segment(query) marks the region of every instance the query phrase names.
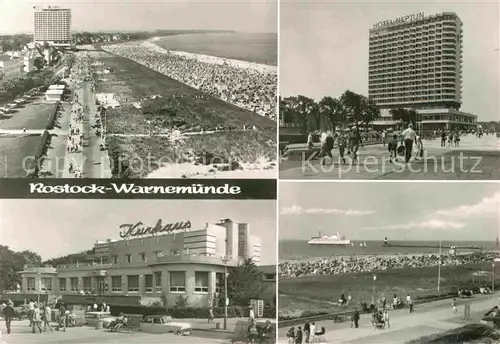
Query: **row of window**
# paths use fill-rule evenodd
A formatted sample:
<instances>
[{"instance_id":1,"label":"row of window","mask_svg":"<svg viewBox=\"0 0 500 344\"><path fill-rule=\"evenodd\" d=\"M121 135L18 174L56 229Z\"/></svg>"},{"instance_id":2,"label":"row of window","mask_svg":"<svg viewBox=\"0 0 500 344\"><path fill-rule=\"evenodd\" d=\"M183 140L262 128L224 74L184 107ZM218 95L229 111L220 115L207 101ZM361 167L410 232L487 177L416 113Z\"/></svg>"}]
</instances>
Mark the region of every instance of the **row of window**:
<instances>
[{"instance_id":1,"label":"row of window","mask_svg":"<svg viewBox=\"0 0 500 344\"><path fill-rule=\"evenodd\" d=\"M92 284L92 277L82 277L82 288L80 288L78 277L71 277L69 280L69 285L67 285L67 278L59 278L59 292L78 292L81 290L87 293L91 293L104 287L107 292L108 287L104 277L96 277L96 284ZM140 275L129 275L125 276L111 276L111 292L120 293L125 292L136 293L140 292ZM169 292L174 293L182 293L186 292L186 276L184 271L169 271L170 278L169 285ZM147 293L160 293L162 290L162 272L155 272L152 274L144 275L144 291ZM194 291L200 293L208 293L209 289L209 272L195 272L195 287ZM41 278L39 289L42 292L50 292L53 290L52 285L52 278ZM35 277L27 277L27 291L36 291L37 287ZM221 276L223 279L223 274L216 273L216 292L221 292L220 286ZM125 290L125 279L127 283Z\"/></svg>"},{"instance_id":2,"label":"row of window","mask_svg":"<svg viewBox=\"0 0 500 344\"><path fill-rule=\"evenodd\" d=\"M410 97L394 98L394 97L386 99L379 98L375 96L374 97L374 101L375 99L377 104L386 104L397 103L418 102L438 100L443 100L456 101L455 97L447 96L432 96L424 97L426 96L418 97Z\"/></svg>"}]
</instances>

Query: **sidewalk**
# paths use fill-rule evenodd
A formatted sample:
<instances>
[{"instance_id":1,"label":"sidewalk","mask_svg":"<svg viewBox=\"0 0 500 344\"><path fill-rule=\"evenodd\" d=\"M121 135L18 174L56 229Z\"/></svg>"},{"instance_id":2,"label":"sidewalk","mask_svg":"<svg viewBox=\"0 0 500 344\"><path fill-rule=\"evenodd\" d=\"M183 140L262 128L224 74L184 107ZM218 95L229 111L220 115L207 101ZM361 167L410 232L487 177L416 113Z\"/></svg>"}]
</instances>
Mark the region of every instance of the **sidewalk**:
<instances>
[{"instance_id":1,"label":"sidewalk","mask_svg":"<svg viewBox=\"0 0 500 344\"><path fill-rule=\"evenodd\" d=\"M371 343L398 344L427 335L443 332L451 329L460 327L468 323L477 323L480 319L485 311L498 304L498 294L484 296L478 296L474 299L470 299L472 320L467 322L463 320L463 300L458 300L459 313L452 314L450 300L445 300L422 305L415 308L415 313L409 314L408 309L404 309L395 311L390 311L390 328L382 329L376 329L371 325L371 314L362 314L360 321L360 328L356 329L350 327L350 323L343 323L335 324L327 320L315 323L318 328L325 327L326 331L325 340L321 343L366 344ZM278 343L287 343L286 336L287 328L283 328L279 330L279 338Z\"/></svg>"}]
</instances>

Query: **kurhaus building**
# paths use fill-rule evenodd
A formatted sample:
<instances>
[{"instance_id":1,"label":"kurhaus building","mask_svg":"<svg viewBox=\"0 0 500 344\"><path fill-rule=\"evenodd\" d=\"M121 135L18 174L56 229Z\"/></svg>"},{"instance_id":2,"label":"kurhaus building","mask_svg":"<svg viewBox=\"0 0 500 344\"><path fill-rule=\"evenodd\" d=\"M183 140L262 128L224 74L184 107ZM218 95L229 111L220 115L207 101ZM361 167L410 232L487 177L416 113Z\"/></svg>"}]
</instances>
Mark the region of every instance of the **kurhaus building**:
<instances>
[{"instance_id":1,"label":"kurhaus building","mask_svg":"<svg viewBox=\"0 0 500 344\"><path fill-rule=\"evenodd\" d=\"M186 298L188 305L195 307L207 307L211 296L223 290L225 269L236 266L242 259L251 258L258 266L260 262L260 238L251 235L248 224L234 222L226 218L214 224L207 224L201 229L192 229L189 221L165 224L160 219L153 227L140 223L120 225L120 240L108 240L95 242L93 262L84 262L54 267L36 268L26 267L22 273L22 293L35 294L50 294L58 296L87 299L96 296L110 304L117 299L124 300L123 296L134 297L142 304L149 304L165 296L168 305L174 306L179 296Z\"/></svg>"},{"instance_id":2,"label":"kurhaus building","mask_svg":"<svg viewBox=\"0 0 500 344\"><path fill-rule=\"evenodd\" d=\"M382 118L372 124L380 128L396 125L390 114L390 109L399 108L415 109L420 115L419 124L423 130L433 130L442 129L446 130L459 129L469 130L477 127L477 116L460 111L462 100L462 69L463 43L462 22L456 14L447 12L428 16L418 13L380 22L374 25L369 34L369 74L368 78L369 88L369 99L381 109Z\"/></svg>"},{"instance_id":3,"label":"kurhaus building","mask_svg":"<svg viewBox=\"0 0 500 344\"><path fill-rule=\"evenodd\" d=\"M34 20L33 39L35 43L43 45L46 42L52 45L62 47L68 47L72 45L71 24L72 19L71 14L71 9L55 7L48 6L50 7L44 8L34 7Z\"/></svg>"}]
</instances>

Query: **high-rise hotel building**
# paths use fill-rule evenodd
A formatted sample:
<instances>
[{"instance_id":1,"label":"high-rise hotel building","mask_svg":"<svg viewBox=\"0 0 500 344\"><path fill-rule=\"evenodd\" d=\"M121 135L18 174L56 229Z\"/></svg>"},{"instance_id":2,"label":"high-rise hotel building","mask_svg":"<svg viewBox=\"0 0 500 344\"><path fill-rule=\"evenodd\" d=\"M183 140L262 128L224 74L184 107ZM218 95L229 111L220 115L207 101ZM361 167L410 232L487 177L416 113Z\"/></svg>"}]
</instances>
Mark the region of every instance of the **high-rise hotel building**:
<instances>
[{"instance_id":1,"label":"high-rise hotel building","mask_svg":"<svg viewBox=\"0 0 500 344\"><path fill-rule=\"evenodd\" d=\"M71 10L66 8L52 7L53 6L45 8L34 7L34 43L42 44L46 42L54 46L67 47L71 46L72 41L71 28Z\"/></svg>"},{"instance_id":2,"label":"high-rise hotel building","mask_svg":"<svg viewBox=\"0 0 500 344\"><path fill-rule=\"evenodd\" d=\"M423 130L431 130L472 129L476 127L477 116L459 111L462 100L462 74L463 40L462 22L456 14L447 12L428 16L420 13L377 23L369 32L369 98L381 109L382 119L374 123L375 126L391 126L395 124L389 111L394 108L414 108L421 116L420 125Z\"/></svg>"}]
</instances>

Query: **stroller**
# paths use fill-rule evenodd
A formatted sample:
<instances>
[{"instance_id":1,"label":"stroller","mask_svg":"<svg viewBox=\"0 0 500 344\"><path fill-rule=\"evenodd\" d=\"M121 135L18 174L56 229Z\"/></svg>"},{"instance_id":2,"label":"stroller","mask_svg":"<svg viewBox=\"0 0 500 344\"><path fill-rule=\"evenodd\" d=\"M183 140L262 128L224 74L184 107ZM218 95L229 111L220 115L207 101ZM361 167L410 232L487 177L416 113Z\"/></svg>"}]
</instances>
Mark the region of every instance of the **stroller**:
<instances>
[{"instance_id":1,"label":"stroller","mask_svg":"<svg viewBox=\"0 0 500 344\"><path fill-rule=\"evenodd\" d=\"M373 314L372 323L374 327L374 328L378 328L382 329L385 328L386 325L383 317L383 313L379 311L378 311Z\"/></svg>"},{"instance_id":2,"label":"stroller","mask_svg":"<svg viewBox=\"0 0 500 344\"><path fill-rule=\"evenodd\" d=\"M318 342L325 342L325 336L326 332L325 327L321 327L321 331L316 331L314 335L314 339Z\"/></svg>"}]
</instances>

